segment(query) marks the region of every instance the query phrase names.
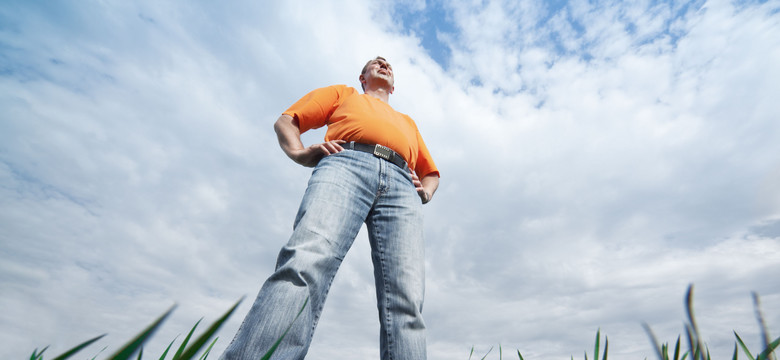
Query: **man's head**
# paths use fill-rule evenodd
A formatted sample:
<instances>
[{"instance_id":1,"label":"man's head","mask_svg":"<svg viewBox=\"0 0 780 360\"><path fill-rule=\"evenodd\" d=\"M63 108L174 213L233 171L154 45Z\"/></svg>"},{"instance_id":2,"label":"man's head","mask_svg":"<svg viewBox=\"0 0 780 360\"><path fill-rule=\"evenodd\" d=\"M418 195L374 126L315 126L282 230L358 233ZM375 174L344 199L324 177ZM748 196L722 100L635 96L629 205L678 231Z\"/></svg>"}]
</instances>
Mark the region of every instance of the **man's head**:
<instances>
[{"instance_id":1,"label":"man's head","mask_svg":"<svg viewBox=\"0 0 780 360\"><path fill-rule=\"evenodd\" d=\"M389 88L392 94L394 83L394 78L392 66L388 63L386 59L378 55L377 57L367 62L364 66L359 77L363 90L366 91L366 83L369 81L374 81L379 80L385 82Z\"/></svg>"}]
</instances>

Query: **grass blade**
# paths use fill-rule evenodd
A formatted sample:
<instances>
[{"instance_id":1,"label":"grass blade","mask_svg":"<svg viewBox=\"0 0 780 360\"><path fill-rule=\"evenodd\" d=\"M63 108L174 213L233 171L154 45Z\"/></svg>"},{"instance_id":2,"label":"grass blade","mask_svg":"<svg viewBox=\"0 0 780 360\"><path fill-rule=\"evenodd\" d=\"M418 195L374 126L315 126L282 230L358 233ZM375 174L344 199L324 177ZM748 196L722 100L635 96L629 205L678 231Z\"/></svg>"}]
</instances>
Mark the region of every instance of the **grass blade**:
<instances>
[{"instance_id":1,"label":"grass blade","mask_svg":"<svg viewBox=\"0 0 780 360\"><path fill-rule=\"evenodd\" d=\"M216 337L212 342L201 357L200 356L199 360L206 360L206 359L210 353L211 350L219 338L220 337Z\"/></svg>"},{"instance_id":2,"label":"grass blade","mask_svg":"<svg viewBox=\"0 0 780 360\"><path fill-rule=\"evenodd\" d=\"M608 348L608 339L605 335L605 338L604 351L602 360L607 360Z\"/></svg>"},{"instance_id":3,"label":"grass blade","mask_svg":"<svg viewBox=\"0 0 780 360\"><path fill-rule=\"evenodd\" d=\"M679 335L675 346L675 348L673 358L675 360L679 360L680 350L681 346L681 338Z\"/></svg>"},{"instance_id":4,"label":"grass blade","mask_svg":"<svg viewBox=\"0 0 780 360\"><path fill-rule=\"evenodd\" d=\"M763 344L765 349L770 349L770 338L769 332L764 319L761 309L759 296L755 291L752 294L754 305L755 314L758 322L761 329L762 337ZM772 355L772 352L771 351L767 354L767 358ZM760 354L758 358L761 358Z\"/></svg>"},{"instance_id":5,"label":"grass blade","mask_svg":"<svg viewBox=\"0 0 780 360\"><path fill-rule=\"evenodd\" d=\"M188 360L193 358L196 354L217 331L229 317L243 300L243 298L237 301L220 319L219 319L206 330L206 332L196 339L181 355L181 356L175 360Z\"/></svg>"},{"instance_id":6,"label":"grass blade","mask_svg":"<svg viewBox=\"0 0 780 360\"><path fill-rule=\"evenodd\" d=\"M175 305L165 313L143 331L130 341L113 355L108 359L115 360L128 360L132 354L141 347L146 340L155 332L168 316L172 313L175 308Z\"/></svg>"},{"instance_id":7,"label":"grass blade","mask_svg":"<svg viewBox=\"0 0 780 360\"><path fill-rule=\"evenodd\" d=\"M693 310L693 284L690 284L686 295L686 310L692 334L690 337L691 347L693 348L695 342L695 350L691 350L694 355L693 360L698 359L700 354L702 360L704 360L704 355L700 353L702 349L702 345L700 339L700 333L697 326Z\"/></svg>"},{"instance_id":8,"label":"grass blade","mask_svg":"<svg viewBox=\"0 0 780 360\"><path fill-rule=\"evenodd\" d=\"M780 337L779 337L768 345L766 349L759 355L758 359L765 360L765 359L769 359L769 356L773 356L773 353L776 348L780 345Z\"/></svg>"},{"instance_id":9,"label":"grass blade","mask_svg":"<svg viewBox=\"0 0 780 360\"><path fill-rule=\"evenodd\" d=\"M43 348L39 354L37 349L35 349L31 355L30 360L42 360L43 358L43 353L47 350L49 346L47 346Z\"/></svg>"},{"instance_id":10,"label":"grass blade","mask_svg":"<svg viewBox=\"0 0 780 360\"><path fill-rule=\"evenodd\" d=\"M190 340L195 330L203 319L201 317L201 319L197 321L183 341L174 355L172 359L175 360L180 359Z\"/></svg>"},{"instance_id":11,"label":"grass blade","mask_svg":"<svg viewBox=\"0 0 780 360\"><path fill-rule=\"evenodd\" d=\"M307 305L309 300L308 296L304 303L299 312L287 328L280 337L268 351L260 360L269 360L272 355L283 339L287 334L295 322L302 313Z\"/></svg>"},{"instance_id":12,"label":"grass blade","mask_svg":"<svg viewBox=\"0 0 780 360\"><path fill-rule=\"evenodd\" d=\"M600 344L600 327L597 331L595 342L594 353L594 360L598 360L599 356Z\"/></svg>"},{"instance_id":13,"label":"grass blade","mask_svg":"<svg viewBox=\"0 0 780 360\"><path fill-rule=\"evenodd\" d=\"M99 355L104 352L107 348L107 346L104 346L98 353L93 356L91 360L96 360L98 356Z\"/></svg>"},{"instance_id":14,"label":"grass blade","mask_svg":"<svg viewBox=\"0 0 780 360\"><path fill-rule=\"evenodd\" d=\"M519 358L519 360L524 360L519 350L517 350L517 354Z\"/></svg>"},{"instance_id":15,"label":"grass blade","mask_svg":"<svg viewBox=\"0 0 780 360\"><path fill-rule=\"evenodd\" d=\"M483 360L484 360L491 351L492 351L494 347L491 347L487 353L480 359Z\"/></svg>"},{"instance_id":16,"label":"grass blade","mask_svg":"<svg viewBox=\"0 0 780 360\"><path fill-rule=\"evenodd\" d=\"M657 340L657 339L649 325L646 323L642 323L644 329L650 338L653 346L654 351L655 349L656 354L660 360L665 360L664 355L663 357L663 352ZM678 343L679 345L679 340Z\"/></svg>"},{"instance_id":17,"label":"grass blade","mask_svg":"<svg viewBox=\"0 0 780 360\"><path fill-rule=\"evenodd\" d=\"M739 335L735 332L734 333L737 339L737 341L739 345L743 350L747 356L749 360L755 360L755 359L748 349L747 347Z\"/></svg>"},{"instance_id":18,"label":"grass blade","mask_svg":"<svg viewBox=\"0 0 780 360\"><path fill-rule=\"evenodd\" d=\"M692 360L698 360L697 356L698 352L698 348L695 343L696 341L695 336L691 327L688 323L685 326L686 336L688 340L689 350L689 354L693 355L692 356Z\"/></svg>"},{"instance_id":19,"label":"grass blade","mask_svg":"<svg viewBox=\"0 0 780 360\"><path fill-rule=\"evenodd\" d=\"M166 349L161 356L159 360L164 360L167 355L167 354L170 350L173 344L178 336L172 340L170 344L168 345Z\"/></svg>"},{"instance_id":20,"label":"grass blade","mask_svg":"<svg viewBox=\"0 0 780 360\"><path fill-rule=\"evenodd\" d=\"M68 358L84 348L90 345L100 339L107 335L105 334L89 340L83 343L78 345L53 359L54 360L63 360ZM42 355L43 351L38 355ZM42 357L39 358L42 359Z\"/></svg>"}]
</instances>

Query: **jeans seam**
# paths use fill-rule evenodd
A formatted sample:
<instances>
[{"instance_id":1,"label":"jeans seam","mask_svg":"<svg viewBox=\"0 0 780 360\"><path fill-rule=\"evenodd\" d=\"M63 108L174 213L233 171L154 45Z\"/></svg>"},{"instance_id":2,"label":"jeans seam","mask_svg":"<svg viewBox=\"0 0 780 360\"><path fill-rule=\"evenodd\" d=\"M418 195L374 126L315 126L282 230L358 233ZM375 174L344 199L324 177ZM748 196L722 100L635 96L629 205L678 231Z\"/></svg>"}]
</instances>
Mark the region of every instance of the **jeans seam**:
<instances>
[{"instance_id":1,"label":"jeans seam","mask_svg":"<svg viewBox=\"0 0 780 360\"><path fill-rule=\"evenodd\" d=\"M385 263L385 254L383 245L379 245L380 249L380 263L382 275L384 298L385 315L383 320L385 323L385 336L387 344L388 359L392 360L394 356L392 349L394 341L392 334L393 334L392 327L392 319L390 305L390 290L388 286L389 282L387 275L387 271Z\"/></svg>"}]
</instances>

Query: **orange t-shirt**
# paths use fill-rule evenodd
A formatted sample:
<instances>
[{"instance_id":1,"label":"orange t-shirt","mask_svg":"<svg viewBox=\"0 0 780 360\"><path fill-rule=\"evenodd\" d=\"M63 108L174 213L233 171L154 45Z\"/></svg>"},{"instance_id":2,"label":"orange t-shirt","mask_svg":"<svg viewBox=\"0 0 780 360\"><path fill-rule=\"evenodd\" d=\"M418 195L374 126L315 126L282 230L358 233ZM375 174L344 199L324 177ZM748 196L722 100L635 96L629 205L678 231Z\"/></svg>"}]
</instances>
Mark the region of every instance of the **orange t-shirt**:
<instances>
[{"instance_id":1,"label":"orange t-shirt","mask_svg":"<svg viewBox=\"0 0 780 360\"><path fill-rule=\"evenodd\" d=\"M388 104L372 96L359 93L356 89L343 85L335 85L314 90L299 100L283 113L297 119L301 133L327 125L325 141L342 140L368 144L379 144L389 147L403 157L420 178L433 174L438 175L438 170L414 122L409 116L396 111Z\"/></svg>"}]
</instances>

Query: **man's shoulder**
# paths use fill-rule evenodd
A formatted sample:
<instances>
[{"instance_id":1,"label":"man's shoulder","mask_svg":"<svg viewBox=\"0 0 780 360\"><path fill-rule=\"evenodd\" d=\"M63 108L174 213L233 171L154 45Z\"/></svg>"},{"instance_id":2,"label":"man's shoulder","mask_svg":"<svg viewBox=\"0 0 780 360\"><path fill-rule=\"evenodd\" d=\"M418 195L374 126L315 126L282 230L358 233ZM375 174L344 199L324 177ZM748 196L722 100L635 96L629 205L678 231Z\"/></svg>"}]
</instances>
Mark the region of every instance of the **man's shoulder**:
<instances>
[{"instance_id":1,"label":"man's shoulder","mask_svg":"<svg viewBox=\"0 0 780 360\"><path fill-rule=\"evenodd\" d=\"M305 96L301 99L315 100L324 103L332 101L340 103L346 99L357 94L357 90L346 85L333 85L321 87L312 90Z\"/></svg>"}]
</instances>

